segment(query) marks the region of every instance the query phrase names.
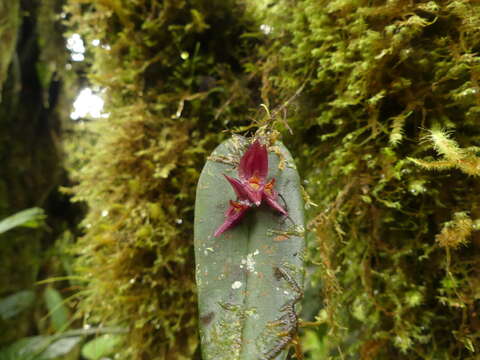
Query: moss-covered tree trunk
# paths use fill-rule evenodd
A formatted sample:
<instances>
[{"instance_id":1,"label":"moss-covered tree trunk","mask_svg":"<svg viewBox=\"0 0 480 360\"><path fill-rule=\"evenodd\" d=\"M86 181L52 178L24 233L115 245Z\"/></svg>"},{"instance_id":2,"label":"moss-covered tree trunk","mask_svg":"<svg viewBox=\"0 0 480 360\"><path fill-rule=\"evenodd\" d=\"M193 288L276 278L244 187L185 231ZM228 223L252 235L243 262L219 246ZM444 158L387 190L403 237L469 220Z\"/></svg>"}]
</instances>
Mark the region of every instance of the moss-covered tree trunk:
<instances>
[{"instance_id":1,"label":"moss-covered tree trunk","mask_svg":"<svg viewBox=\"0 0 480 360\"><path fill-rule=\"evenodd\" d=\"M232 125L248 125L247 113L252 106L249 87L257 88L245 74L243 63L248 61L256 36L243 37L254 25L243 5L231 0L159 1L102 1L70 2L71 26L84 37L91 50L94 64L89 76L95 85L103 88L108 118L96 120L88 126L96 140L94 145L75 155L87 163L72 174L79 183L75 190L78 200L85 201L91 210L84 221L86 234L79 242L79 271L89 282L87 295L81 307L91 322L120 324L130 329L124 355L139 359L190 359L198 347L197 322L197 305L195 296L193 247L193 217L195 186L206 157L226 135L218 131Z\"/></svg>"},{"instance_id":2,"label":"moss-covered tree trunk","mask_svg":"<svg viewBox=\"0 0 480 360\"><path fill-rule=\"evenodd\" d=\"M62 177L59 142L60 122L59 108L60 74L64 66L64 43L58 15L61 10L61 1L29 1L5 0L0 3L0 161L0 219L27 208L35 206L45 208L50 215L48 236L44 229L15 229L0 235L0 299L24 290L35 290L34 283L38 278L45 252L52 243L58 229L54 224L57 217L62 217L62 199L54 189ZM0 345L4 344L34 332L33 305L16 315L0 317Z\"/></svg>"},{"instance_id":3,"label":"moss-covered tree trunk","mask_svg":"<svg viewBox=\"0 0 480 360\"><path fill-rule=\"evenodd\" d=\"M281 136L296 161L309 198L307 241L308 288L303 303L305 320L315 320L314 327L302 331L307 358L416 359L476 359L480 347L479 334L479 146L480 4L466 0L411 1L309 0L260 2L191 0L187 1L83 1L81 6L71 0L72 25L89 41L98 40L90 72L91 80L105 89L109 117L90 126L99 138L89 151L85 167L76 170L76 197L91 207L85 221L86 234L79 242L79 270L89 278L88 293L81 306L93 321L120 323L131 329L125 354L138 358L188 358L197 346L197 321L192 244L194 191L199 172L211 150L229 135L224 130L250 135L257 129L273 138Z\"/></svg>"},{"instance_id":4,"label":"moss-covered tree trunk","mask_svg":"<svg viewBox=\"0 0 480 360\"><path fill-rule=\"evenodd\" d=\"M327 322L316 331L307 330L308 335L317 337L317 355L369 359L476 359L480 348L479 305L479 274L480 264L479 229L480 123L478 119L480 104L479 92L480 4L470 1L368 1L346 0L330 1L303 0L279 2L265 11L275 39L265 66L273 88L286 95L303 88L297 103L298 111L290 116L289 123L293 131L294 153L300 154L300 168L307 181L306 189L319 207L310 211L310 255L313 263L321 265L312 278L312 283L321 284L305 303L318 302L318 319Z\"/></svg>"}]
</instances>

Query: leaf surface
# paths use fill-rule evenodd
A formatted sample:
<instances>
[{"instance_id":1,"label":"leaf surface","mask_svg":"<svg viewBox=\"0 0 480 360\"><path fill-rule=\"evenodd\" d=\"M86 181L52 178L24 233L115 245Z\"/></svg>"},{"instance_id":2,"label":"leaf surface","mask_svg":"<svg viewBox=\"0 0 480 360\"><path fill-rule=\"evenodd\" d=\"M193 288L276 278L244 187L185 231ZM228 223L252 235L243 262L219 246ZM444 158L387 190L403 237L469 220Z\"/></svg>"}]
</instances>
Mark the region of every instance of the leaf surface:
<instances>
[{"instance_id":1,"label":"leaf surface","mask_svg":"<svg viewBox=\"0 0 480 360\"><path fill-rule=\"evenodd\" d=\"M270 148L269 155L269 166L268 179L276 178L275 188L280 195L278 201L288 211L288 218L264 204L257 208L250 209L240 223L217 238L212 237L214 232L223 221L229 200L235 200L235 194L223 174L238 178L237 165L248 144L246 139L236 136L218 146L205 165L198 183L195 212L195 241L196 277L198 289L202 348L203 360L231 360L284 359L287 353L285 345L281 345L285 338L280 333L294 330L280 320L288 316L285 306L301 296L298 290L303 281L304 225L303 203L298 173L288 150L280 142ZM294 280L294 286L277 274L280 267Z\"/></svg>"},{"instance_id":2,"label":"leaf surface","mask_svg":"<svg viewBox=\"0 0 480 360\"><path fill-rule=\"evenodd\" d=\"M35 298L35 293L30 290L23 290L8 296L0 299L0 319L7 320L14 317L33 305Z\"/></svg>"},{"instance_id":3,"label":"leaf surface","mask_svg":"<svg viewBox=\"0 0 480 360\"><path fill-rule=\"evenodd\" d=\"M36 228L41 226L44 224L44 220L46 216L44 212L41 208L34 207L21 211L1 220L0 221L0 234L19 226L25 227Z\"/></svg>"},{"instance_id":4,"label":"leaf surface","mask_svg":"<svg viewBox=\"0 0 480 360\"><path fill-rule=\"evenodd\" d=\"M54 288L50 286L47 286L44 292L44 300L46 304L53 327L55 331L59 332L63 331L68 327L70 318L68 309L62 296L59 291Z\"/></svg>"}]
</instances>

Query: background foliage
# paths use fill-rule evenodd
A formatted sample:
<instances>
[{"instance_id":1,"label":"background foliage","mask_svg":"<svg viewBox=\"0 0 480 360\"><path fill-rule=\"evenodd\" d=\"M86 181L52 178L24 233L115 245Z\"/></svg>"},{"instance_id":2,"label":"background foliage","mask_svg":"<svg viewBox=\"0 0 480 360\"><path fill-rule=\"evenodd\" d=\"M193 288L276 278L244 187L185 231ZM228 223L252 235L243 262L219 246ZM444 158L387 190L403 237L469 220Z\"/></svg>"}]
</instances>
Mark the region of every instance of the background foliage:
<instances>
[{"instance_id":1,"label":"background foliage","mask_svg":"<svg viewBox=\"0 0 480 360\"><path fill-rule=\"evenodd\" d=\"M99 38L101 46L91 48L90 81L105 89L109 118L90 124L82 141L75 143L70 165L77 186L72 189L78 201L85 201L90 209L84 221L85 236L79 240L77 269L88 282L81 305L87 322L128 326L130 333L122 356L140 359L191 358L197 348L197 313L193 280L192 223L195 184L207 154L226 136L225 129L251 134L256 128L278 131L296 159L312 204L308 211L309 285L304 302L304 319L316 321L316 326L302 332L307 358L418 359L475 359L479 350L479 198L479 88L480 6L472 1L290 0L245 5L234 1L143 1L71 0L68 5L69 25L89 42Z\"/></svg>"},{"instance_id":2,"label":"background foliage","mask_svg":"<svg viewBox=\"0 0 480 360\"><path fill-rule=\"evenodd\" d=\"M62 294L52 286L36 285L37 281L53 275L65 275L68 271L63 267L68 257L56 245L62 241L62 235L66 229L73 226L75 213L66 196L58 192L58 185L67 183L67 177L61 163L62 156L60 139L65 107L68 114L69 104L65 100L70 92L62 89L66 55L64 51L63 29L57 17L62 8L62 1L52 0L40 1L0 1L0 127L0 255L0 358L21 359L13 348L24 349L33 335L43 334L48 335L56 331L55 326L61 323L60 309L65 310ZM37 337L37 345L45 346L44 342ZM56 305L58 311L52 311Z\"/></svg>"}]
</instances>

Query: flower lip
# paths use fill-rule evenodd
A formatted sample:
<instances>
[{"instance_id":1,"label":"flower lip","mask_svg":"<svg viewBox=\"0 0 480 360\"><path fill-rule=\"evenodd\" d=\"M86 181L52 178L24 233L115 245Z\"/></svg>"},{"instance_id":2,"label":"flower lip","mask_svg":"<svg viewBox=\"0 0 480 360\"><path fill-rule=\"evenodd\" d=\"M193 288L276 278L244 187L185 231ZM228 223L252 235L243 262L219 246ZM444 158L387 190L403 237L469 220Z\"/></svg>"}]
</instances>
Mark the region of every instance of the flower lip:
<instances>
[{"instance_id":1,"label":"flower lip","mask_svg":"<svg viewBox=\"0 0 480 360\"><path fill-rule=\"evenodd\" d=\"M262 198L262 192L258 191L256 191L251 194L250 198L257 207L260 206Z\"/></svg>"}]
</instances>

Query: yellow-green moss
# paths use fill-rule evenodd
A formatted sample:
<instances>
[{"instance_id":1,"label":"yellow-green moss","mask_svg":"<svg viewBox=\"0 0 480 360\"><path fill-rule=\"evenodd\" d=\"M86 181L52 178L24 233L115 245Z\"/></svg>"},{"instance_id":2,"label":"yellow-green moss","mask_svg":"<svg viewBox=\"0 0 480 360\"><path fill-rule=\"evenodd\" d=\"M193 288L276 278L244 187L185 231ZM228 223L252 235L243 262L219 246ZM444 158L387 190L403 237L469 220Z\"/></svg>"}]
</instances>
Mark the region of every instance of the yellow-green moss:
<instances>
[{"instance_id":1,"label":"yellow-green moss","mask_svg":"<svg viewBox=\"0 0 480 360\"><path fill-rule=\"evenodd\" d=\"M20 0L13 0L0 3L0 79L0 100L2 91L3 83L7 79L8 69L12 61L16 45L18 32L18 28L20 24L20 16L19 12L20 8Z\"/></svg>"},{"instance_id":2,"label":"yellow-green moss","mask_svg":"<svg viewBox=\"0 0 480 360\"><path fill-rule=\"evenodd\" d=\"M83 1L81 5L72 0L69 5L71 31L79 32L89 45L93 39L100 39L99 47L88 46L88 52L94 53L89 77L93 83L105 89L106 110L110 115L108 119L98 120L86 127L87 140L77 144L72 165L77 170L72 174L79 183L73 190L77 200L88 203L89 211L84 221L85 235L78 243L79 260L76 267L89 280L82 306L86 321L121 324L131 329L122 358L147 359L190 359L197 346L197 309L194 281L193 236L193 210L196 182L206 157L219 142L229 135L220 132L231 124L245 125L250 107L249 81L243 73L242 64L251 53L255 43L255 37L241 38L254 24L235 1Z\"/></svg>"},{"instance_id":3,"label":"yellow-green moss","mask_svg":"<svg viewBox=\"0 0 480 360\"><path fill-rule=\"evenodd\" d=\"M480 347L478 319L480 286L478 280L480 264L478 234L474 225L479 216L480 184L474 175L478 175L478 147L480 139L478 86L480 35L480 5L466 0L444 1L424 1L302 0L294 2L285 0L274 3L264 10L266 21L273 29L264 68L268 75L271 100L283 99L304 85L297 103L297 111L290 112L289 125L295 134L284 139L300 162L300 170L306 180L306 190L319 208L310 209L310 260L320 266L311 279L318 293L306 298L307 306L317 301L317 320L328 322L317 329L317 341L333 358L392 359L474 359ZM447 253L443 247L448 243L454 248ZM423 168L446 169L440 172L432 172Z\"/></svg>"}]
</instances>

